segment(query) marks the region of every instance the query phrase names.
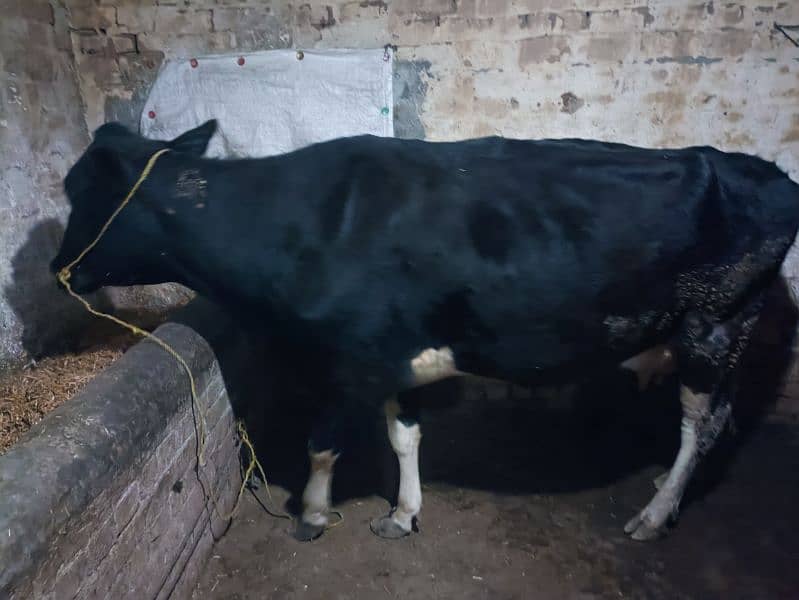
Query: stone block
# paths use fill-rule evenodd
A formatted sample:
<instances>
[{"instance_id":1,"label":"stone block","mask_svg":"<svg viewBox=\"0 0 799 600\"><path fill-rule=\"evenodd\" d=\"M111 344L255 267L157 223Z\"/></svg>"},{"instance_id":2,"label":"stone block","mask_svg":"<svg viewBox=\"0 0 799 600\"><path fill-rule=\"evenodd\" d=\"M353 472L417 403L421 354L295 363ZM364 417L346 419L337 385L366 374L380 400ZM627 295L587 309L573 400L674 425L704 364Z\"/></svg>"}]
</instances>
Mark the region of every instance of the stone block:
<instances>
[{"instance_id":1,"label":"stone block","mask_svg":"<svg viewBox=\"0 0 799 600\"><path fill-rule=\"evenodd\" d=\"M9 0L3 3L4 18L9 18L18 17L22 19L54 25L54 13L51 4L45 0Z\"/></svg>"},{"instance_id":2,"label":"stone block","mask_svg":"<svg viewBox=\"0 0 799 600\"><path fill-rule=\"evenodd\" d=\"M117 22L120 27L132 33L151 31L155 30L155 26L157 11L157 7L138 3L124 3L117 6Z\"/></svg>"},{"instance_id":3,"label":"stone block","mask_svg":"<svg viewBox=\"0 0 799 600\"><path fill-rule=\"evenodd\" d=\"M189 8L174 6L159 6L156 13L155 24L155 32L167 32L178 35L183 34L199 34L211 32L213 28L212 17L212 11L204 9L196 10Z\"/></svg>"},{"instance_id":4,"label":"stone block","mask_svg":"<svg viewBox=\"0 0 799 600\"><path fill-rule=\"evenodd\" d=\"M118 500L113 512L114 526L117 532L121 532L130 522L138 509L140 504L140 495L141 493L139 481L133 481L123 493L120 499Z\"/></svg>"},{"instance_id":5,"label":"stone block","mask_svg":"<svg viewBox=\"0 0 799 600\"><path fill-rule=\"evenodd\" d=\"M413 15L422 16L454 14L458 11L458 3L454 0L394 0L391 4L391 10L398 15Z\"/></svg>"},{"instance_id":6,"label":"stone block","mask_svg":"<svg viewBox=\"0 0 799 600\"><path fill-rule=\"evenodd\" d=\"M632 54L635 47L635 38L627 34L619 34L621 35L603 36L590 36L585 43L580 46L579 55L584 57L590 62L620 62L625 60Z\"/></svg>"},{"instance_id":7,"label":"stone block","mask_svg":"<svg viewBox=\"0 0 799 600\"><path fill-rule=\"evenodd\" d=\"M112 37L113 46L117 54L126 54L135 53L138 51L136 34L120 34Z\"/></svg>"},{"instance_id":8,"label":"stone block","mask_svg":"<svg viewBox=\"0 0 799 600\"><path fill-rule=\"evenodd\" d=\"M524 68L531 64L544 63L556 63L564 60L568 57L571 57L573 53L570 40L567 36L552 35L548 36L526 39L519 42L519 56L518 60L520 67Z\"/></svg>"},{"instance_id":9,"label":"stone block","mask_svg":"<svg viewBox=\"0 0 799 600\"><path fill-rule=\"evenodd\" d=\"M74 29L90 29L107 30L116 26L116 8L112 6L79 6L69 9L67 15L69 26Z\"/></svg>"},{"instance_id":10,"label":"stone block","mask_svg":"<svg viewBox=\"0 0 799 600\"><path fill-rule=\"evenodd\" d=\"M799 25L799 3L794 0L780 0L776 5L773 14L774 23L775 22L785 25Z\"/></svg>"},{"instance_id":11,"label":"stone block","mask_svg":"<svg viewBox=\"0 0 799 600\"><path fill-rule=\"evenodd\" d=\"M80 53L84 55L105 55L109 44L109 38L102 34L82 31L75 34L74 38L77 42L77 48Z\"/></svg>"},{"instance_id":12,"label":"stone block","mask_svg":"<svg viewBox=\"0 0 799 600\"><path fill-rule=\"evenodd\" d=\"M381 0L357 0L344 3L339 8L339 20L343 23L350 21L359 21L375 19L387 18L388 14L388 4ZM459 14L463 14L463 7L459 7Z\"/></svg>"},{"instance_id":13,"label":"stone block","mask_svg":"<svg viewBox=\"0 0 799 600\"><path fill-rule=\"evenodd\" d=\"M213 13L213 25L215 31L233 31L256 30L263 30L272 26L276 18L269 7L260 6L258 7L223 7L215 9Z\"/></svg>"}]
</instances>

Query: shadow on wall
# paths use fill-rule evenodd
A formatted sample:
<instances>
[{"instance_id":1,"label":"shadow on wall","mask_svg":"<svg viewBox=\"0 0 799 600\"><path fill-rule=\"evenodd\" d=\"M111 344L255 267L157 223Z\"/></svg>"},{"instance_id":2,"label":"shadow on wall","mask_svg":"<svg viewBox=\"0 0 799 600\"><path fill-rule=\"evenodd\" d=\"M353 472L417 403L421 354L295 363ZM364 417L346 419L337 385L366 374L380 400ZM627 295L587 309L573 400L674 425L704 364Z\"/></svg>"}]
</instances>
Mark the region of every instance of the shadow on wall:
<instances>
[{"instance_id":1,"label":"shadow on wall","mask_svg":"<svg viewBox=\"0 0 799 600\"><path fill-rule=\"evenodd\" d=\"M504 383L467 377L440 382L409 393L422 407L421 469L423 480L503 493L561 493L607 486L654 464L667 469L676 456L680 423L677 378L673 376L661 385L639 395L633 374L614 370L581 387L570 407L551 409L536 390L522 390ZM314 374L304 369L301 349L289 350L276 343L254 318L244 333L231 323L231 336L245 335L246 344L213 343L236 415L245 418L270 484L280 485L292 493L288 509L296 512L308 472L307 440L320 398L313 396ZM771 289L764 311L742 363L740 389L734 404L736 435L726 436L696 475L696 483L689 488L686 503L711 491L723 478L732 459L774 403L783 387L784 375L793 362L792 346L797 324L797 311L782 280ZM347 413L341 456L336 465L333 494L335 502L377 494L392 502L397 488L397 465L387 440L379 400ZM219 319L206 319L206 323L217 328Z\"/></svg>"},{"instance_id":2,"label":"shadow on wall","mask_svg":"<svg viewBox=\"0 0 799 600\"><path fill-rule=\"evenodd\" d=\"M12 259L12 282L4 290L9 304L22 326L21 342L26 354L35 360L63 353L80 351L126 334L125 330L115 324L91 315L75 300L58 288L55 277L49 270L50 262L58 252L64 229L57 219L51 218L38 223L30 232L27 240ZM167 319L170 310L186 302L184 297L165 289L160 296L145 288L108 288L85 297L94 308L119 316L147 329L153 328Z\"/></svg>"},{"instance_id":3,"label":"shadow on wall","mask_svg":"<svg viewBox=\"0 0 799 600\"><path fill-rule=\"evenodd\" d=\"M4 290L9 303L23 327L21 342L25 351L31 358L37 359L64 352L75 351L79 346L80 332L87 328L95 319L72 299L59 290L55 278L49 270L49 263L57 253L64 229L57 219L51 218L38 223L30 232L27 240L12 259L12 281ZM101 292L92 298L98 307L107 308L108 303Z\"/></svg>"}]
</instances>

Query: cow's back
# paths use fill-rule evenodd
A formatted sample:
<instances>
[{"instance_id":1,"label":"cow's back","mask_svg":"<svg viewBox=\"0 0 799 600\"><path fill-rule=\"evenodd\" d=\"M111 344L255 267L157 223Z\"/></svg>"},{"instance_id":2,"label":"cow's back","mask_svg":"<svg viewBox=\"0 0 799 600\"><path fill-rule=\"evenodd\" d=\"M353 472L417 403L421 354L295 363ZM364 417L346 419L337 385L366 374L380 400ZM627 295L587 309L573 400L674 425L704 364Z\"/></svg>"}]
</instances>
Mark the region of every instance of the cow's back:
<instances>
[{"instance_id":1,"label":"cow's back","mask_svg":"<svg viewBox=\"0 0 799 600\"><path fill-rule=\"evenodd\" d=\"M366 137L339 140L307 149L294 157L297 167L313 162L324 175L312 182L316 225L307 228L323 261L326 287L315 295L289 298L303 318L317 325L330 324L331 344L346 352L392 361L429 346L451 345L463 369L520 380L590 362L598 367L618 361L669 335L684 312L698 306L723 314L762 275L778 266L795 236L799 202L796 186L774 167L753 157L723 154L712 149L654 150L582 140L525 141L488 138L446 144ZM734 285L722 284L733 273Z\"/></svg>"}]
</instances>

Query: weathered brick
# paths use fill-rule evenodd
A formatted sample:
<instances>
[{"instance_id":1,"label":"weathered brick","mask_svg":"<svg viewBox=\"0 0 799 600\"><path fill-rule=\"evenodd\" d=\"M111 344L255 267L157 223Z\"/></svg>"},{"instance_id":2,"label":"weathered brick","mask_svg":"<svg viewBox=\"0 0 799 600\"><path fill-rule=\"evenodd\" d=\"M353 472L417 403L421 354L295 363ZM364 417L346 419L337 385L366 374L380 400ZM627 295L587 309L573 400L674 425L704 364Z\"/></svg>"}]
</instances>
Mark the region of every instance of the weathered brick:
<instances>
[{"instance_id":1,"label":"weathered brick","mask_svg":"<svg viewBox=\"0 0 799 600\"><path fill-rule=\"evenodd\" d=\"M92 33L82 31L77 33L76 38L78 42L77 48L81 54L88 55L104 55L108 54L108 49L110 42L109 38L105 35Z\"/></svg>"},{"instance_id":2,"label":"weathered brick","mask_svg":"<svg viewBox=\"0 0 799 600\"><path fill-rule=\"evenodd\" d=\"M71 28L78 29L110 29L116 25L116 8L112 6L87 6L83 7L74 7L68 11L68 21Z\"/></svg>"},{"instance_id":3,"label":"weathered brick","mask_svg":"<svg viewBox=\"0 0 799 600\"><path fill-rule=\"evenodd\" d=\"M587 30L593 26L593 14L586 11L565 11L558 13L548 13L547 17L550 22L552 31L563 32L568 32L583 31Z\"/></svg>"},{"instance_id":4,"label":"weathered brick","mask_svg":"<svg viewBox=\"0 0 799 600\"><path fill-rule=\"evenodd\" d=\"M35 21L50 24L54 24L54 15L51 4L44 0L9 0L3 3L3 18L19 17L25 20Z\"/></svg>"},{"instance_id":5,"label":"weathered brick","mask_svg":"<svg viewBox=\"0 0 799 600\"><path fill-rule=\"evenodd\" d=\"M79 551L72 559L72 560L61 565L55 577L61 590L78 590L82 582L86 575L87 567L85 560L85 551Z\"/></svg>"},{"instance_id":6,"label":"weathered brick","mask_svg":"<svg viewBox=\"0 0 799 600\"><path fill-rule=\"evenodd\" d=\"M165 469L176 459L179 449L184 442L185 426L186 418L180 420L180 427L170 431L157 447L155 451L155 456L158 463Z\"/></svg>"},{"instance_id":7,"label":"weathered brick","mask_svg":"<svg viewBox=\"0 0 799 600\"><path fill-rule=\"evenodd\" d=\"M223 31L203 34L192 34L174 35L168 32L154 32L142 33L137 36L139 50L168 50L170 54L184 57L225 51L237 48L236 34L229 31Z\"/></svg>"},{"instance_id":8,"label":"weathered brick","mask_svg":"<svg viewBox=\"0 0 799 600\"><path fill-rule=\"evenodd\" d=\"M144 520L143 526L146 531L150 531L158 520L161 513L168 509L165 504L166 497L161 497L161 494L153 494L147 502L142 514L143 514Z\"/></svg>"},{"instance_id":9,"label":"weathered brick","mask_svg":"<svg viewBox=\"0 0 799 600\"><path fill-rule=\"evenodd\" d=\"M275 18L269 7L249 7L245 8L239 7L233 8L224 7L213 10L213 24L215 31L255 29L255 30L264 29L268 20Z\"/></svg>"},{"instance_id":10,"label":"weathered brick","mask_svg":"<svg viewBox=\"0 0 799 600\"><path fill-rule=\"evenodd\" d=\"M120 34L112 37L113 46L117 54L122 54L135 53L137 50L137 43L136 34Z\"/></svg>"},{"instance_id":11,"label":"weathered brick","mask_svg":"<svg viewBox=\"0 0 799 600\"><path fill-rule=\"evenodd\" d=\"M391 4L391 10L398 15L435 15L456 14L458 6L456 0L394 0Z\"/></svg>"},{"instance_id":12,"label":"weathered brick","mask_svg":"<svg viewBox=\"0 0 799 600\"><path fill-rule=\"evenodd\" d=\"M160 32L168 32L172 34L195 34L211 32L213 28L212 19L212 12L209 10L195 10L188 8L173 6L159 6L156 13L155 31Z\"/></svg>"},{"instance_id":13,"label":"weathered brick","mask_svg":"<svg viewBox=\"0 0 799 600\"><path fill-rule=\"evenodd\" d=\"M4 68L7 72L21 74L25 74L30 81L52 81L55 71L54 57L46 51L46 47L38 45L34 42L26 47L21 47L5 54L3 57Z\"/></svg>"},{"instance_id":14,"label":"weathered brick","mask_svg":"<svg viewBox=\"0 0 799 600\"><path fill-rule=\"evenodd\" d=\"M351 21L358 21L372 19L378 19L387 17L388 11L388 5L383 0L357 0L342 4L339 9L339 13L341 22ZM463 14L463 8L460 6L459 14Z\"/></svg>"},{"instance_id":15,"label":"weathered brick","mask_svg":"<svg viewBox=\"0 0 799 600\"><path fill-rule=\"evenodd\" d=\"M152 452L145 460L140 472L139 479L144 495L146 490L154 489L160 480L168 465L159 460L156 452ZM170 422L167 428L171 432L174 428L174 423Z\"/></svg>"},{"instance_id":16,"label":"weathered brick","mask_svg":"<svg viewBox=\"0 0 799 600\"><path fill-rule=\"evenodd\" d=\"M588 26L581 29L590 29L592 33L600 35L605 34L625 34L646 29L648 24L654 20L654 16L647 9L643 11L634 9L616 9L605 11L581 11L577 14L584 15L584 23Z\"/></svg>"},{"instance_id":17,"label":"weathered brick","mask_svg":"<svg viewBox=\"0 0 799 600\"><path fill-rule=\"evenodd\" d=\"M155 26L157 7L136 3L120 4L117 8L117 22L120 27L124 27L128 31L133 33L138 32L153 31Z\"/></svg>"},{"instance_id":18,"label":"weathered brick","mask_svg":"<svg viewBox=\"0 0 799 600\"><path fill-rule=\"evenodd\" d=\"M560 36L555 35L522 40L519 44L519 65L523 68L528 65L545 62L552 63L559 62L566 56L572 55L572 51L569 38L565 36Z\"/></svg>"},{"instance_id":19,"label":"weathered brick","mask_svg":"<svg viewBox=\"0 0 799 600\"><path fill-rule=\"evenodd\" d=\"M782 0L777 3L773 15L774 21L783 24L795 25L799 23L799 3L794 0Z\"/></svg>"},{"instance_id":20,"label":"weathered brick","mask_svg":"<svg viewBox=\"0 0 799 600\"><path fill-rule=\"evenodd\" d=\"M321 5L301 4L295 12L293 20L296 25L302 27L310 27L318 31L335 26L339 19L337 6L328 4Z\"/></svg>"},{"instance_id":21,"label":"weathered brick","mask_svg":"<svg viewBox=\"0 0 799 600\"><path fill-rule=\"evenodd\" d=\"M585 56L589 61L604 62L616 62L625 60L631 53L634 48L635 38L629 35L618 35L602 37L592 35L587 40L585 44L580 46L580 54Z\"/></svg>"},{"instance_id":22,"label":"weathered brick","mask_svg":"<svg viewBox=\"0 0 799 600\"><path fill-rule=\"evenodd\" d=\"M507 23L512 23L515 19L515 24L522 36L516 39L523 39L529 37L539 37L551 34L562 28L562 21L559 23L552 13L534 13L530 14L523 14L514 16L504 17ZM502 41L500 38L493 41ZM515 36L509 36L510 40Z\"/></svg>"},{"instance_id":23,"label":"weathered brick","mask_svg":"<svg viewBox=\"0 0 799 600\"><path fill-rule=\"evenodd\" d=\"M711 21L714 13L709 12L709 4L705 3L686 4L671 4L663 2L658 2L645 7L654 20L650 28L663 31L690 31L707 27Z\"/></svg>"},{"instance_id":24,"label":"weathered brick","mask_svg":"<svg viewBox=\"0 0 799 600\"><path fill-rule=\"evenodd\" d=\"M696 56L713 56L706 53L694 32L687 32L665 31L663 32L649 32L641 34L638 40L637 54L639 59L651 59Z\"/></svg>"},{"instance_id":25,"label":"weathered brick","mask_svg":"<svg viewBox=\"0 0 799 600\"><path fill-rule=\"evenodd\" d=\"M415 46L432 43L437 41L436 24L433 20L422 21L409 19L405 20L400 20L392 15L389 22L389 29L391 33L392 42L401 46Z\"/></svg>"},{"instance_id":26,"label":"weathered brick","mask_svg":"<svg viewBox=\"0 0 799 600\"><path fill-rule=\"evenodd\" d=\"M117 532L122 531L129 523L138 509L140 504L140 495L141 491L138 481L133 481L124 492L114 508L113 515L115 528Z\"/></svg>"}]
</instances>

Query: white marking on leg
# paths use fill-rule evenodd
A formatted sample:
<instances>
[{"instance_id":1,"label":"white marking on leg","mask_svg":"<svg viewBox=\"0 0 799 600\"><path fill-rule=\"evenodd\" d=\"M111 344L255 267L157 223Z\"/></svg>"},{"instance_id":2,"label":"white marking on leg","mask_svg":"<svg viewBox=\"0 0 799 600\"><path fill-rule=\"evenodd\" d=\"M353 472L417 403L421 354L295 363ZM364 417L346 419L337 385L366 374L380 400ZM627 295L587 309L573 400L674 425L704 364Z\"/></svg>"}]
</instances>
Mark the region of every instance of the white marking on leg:
<instances>
[{"instance_id":1,"label":"white marking on leg","mask_svg":"<svg viewBox=\"0 0 799 600\"><path fill-rule=\"evenodd\" d=\"M422 500L418 460L418 453L421 437L420 427L417 423L407 426L398 419L401 410L400 406L396 400L391 400L386 403L385 409L389 440L399 462L400 480L397 507L391 516L392 520L406 531L411 531L413 518L418 514L421 508Z\"/></svg>"},{"instance_id":2,"label":"white marking on leg","mask_svg":"<svg viewBox=\"0 0 799 600\"><path fill-rule=\"evenodd\" d=\"M333 467L338 456L329 449L319 453L309 452L311 464L311 473L303 494L303 507L302 520L307 523L318 526L327 525L330 508L332 476Z\"/></svg>"},{"instance_id":3,"label":"white marking on leg","mask_svg":"<svg viewBox=\"0 0 799 600\"><path fill-rule=\"evenodd\" d=\"M653 379L657 382L665 376L675 371L676 365L672 351L667 345L658 345L626 360L620 364L621 368L635 372L638 379L639 390L644 391Z\"/></svg>"},{"instance_id":4,"label":"white marking on leg","mask_svg":"<svg viewBox=\"0 0 799 600\"><path fill-rule=\"evenodd\" d=\"M699 455L699 427L706 423L710 413L710 395L705 393L697 393L682 385L680 395L683 412L681 427L681 442L679 451L674 464L653 498L640 514L631 520L624 529L636 539L648 539L664 526L669 517L677 513L683 494L696 465Z\"/></svg>"},{"instance_id":5,"label":"white marking on leg","mask_svg":"<svg viewBox=\"0 0 799 600\"><path fill-rule=\"evenodd\" d=\"M410 364L413 375L413 385L418 386L430 383L453 376L461 374L456 368L454 355L449 347L443 347L438 349L430 348L426 349L412 359Z\"/></svg>"}]
</instances>

